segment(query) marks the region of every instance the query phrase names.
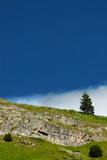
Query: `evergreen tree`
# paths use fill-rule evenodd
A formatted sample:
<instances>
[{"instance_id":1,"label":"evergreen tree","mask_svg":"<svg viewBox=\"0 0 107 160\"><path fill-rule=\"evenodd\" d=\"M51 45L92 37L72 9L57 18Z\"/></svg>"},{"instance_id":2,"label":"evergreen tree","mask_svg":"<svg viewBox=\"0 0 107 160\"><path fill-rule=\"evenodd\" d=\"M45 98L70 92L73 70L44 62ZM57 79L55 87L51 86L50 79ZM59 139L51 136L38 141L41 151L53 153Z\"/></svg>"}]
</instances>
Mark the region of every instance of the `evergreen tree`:
<instances>
[{"instance_id":1,"label":"evergreen tree","mask_svg":"<svg viewBox=\"0 0 107 160\"><path fill-rule=\"evenodd\" d=\"M92 102L90 97L89 96L85 91L82 96L81 100L80 104L81 103L80 107L80 111L81 109L83 113L92 114L94 114L94 106L92 106Z\"/></svg>"}]
</instances>

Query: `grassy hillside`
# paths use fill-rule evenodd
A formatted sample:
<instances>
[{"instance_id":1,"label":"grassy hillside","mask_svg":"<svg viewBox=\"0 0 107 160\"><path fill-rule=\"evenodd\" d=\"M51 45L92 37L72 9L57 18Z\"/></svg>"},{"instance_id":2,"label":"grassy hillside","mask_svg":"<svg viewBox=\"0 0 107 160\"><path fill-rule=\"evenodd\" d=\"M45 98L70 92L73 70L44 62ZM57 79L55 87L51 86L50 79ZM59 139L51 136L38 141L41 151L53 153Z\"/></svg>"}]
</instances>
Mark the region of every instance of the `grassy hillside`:
<instances>
[{"instance_id":1,"label":"grassy hillside","mask_svg":"<svg viewBox=\"0 0 107 160\"><path fill-rule=\"evenodd\" d=\"M23 136L17 137L13 136L13 141L11 142L4 142L3 140L3 136L0 136L0 160L7 160L7 156L9 160L67 160L65 159L72 160L89 160L93 159L88 157L89 149L93 144L98 144L101 148L103 152L103 156L99 158L95 159L98 160L107 160L107 141L97 142L92 142L88 143L85 145L77 147L71 147L56 145L41 139L33 138L21 137ZM26 109L26 112L29 111L36 115L38 112L42 115L48 115L52 117L56 115L64 116L72 118L82 123L84 127L92 127L96 128L104 126L105 128L107 125L107 117L103 117L94 115L89 115L74 111L75 110L65 110L55 109L50 107L46 107L42 106L42 107L35 106L23 104L19 104L10 102L0 102L1 107L3 105L7 107L9 107L12 105L18 106L17 107ZM50 121L46 123L51 123L55 124L62 125L66 128L67 127L71 129L79 129L78 126L72 126L61 124L63 123L53 122L52 120L48 120ZM107 132L105 129L102 134L105 137L107 137ZM89 132L86 129L85 132Z\"/></svg>"},{"instance_id":2,"label":"grassy hillside","mask_svg":"<svg viewBox=\"0 0 107 160\"><path fill-rule=\"evenodd\" d=\"M5 142L1 139L4 137L1 137L0 148L0 160L7 160L7 156L8 158L8 160L67 160L65 159L72 160L89 160L93 159L88 157L89 149L91 145L96 144L100 145L100 146L103 151L103 156L99 158L96 159L98 160L107 160L107 142L92 142L83 146L79 147L68 147L60 146L55 144L51 144L50 142L45 141L41 139L32 138L18 137L13 137L13 141L11 142Z\"/></svg>"},{"instance_id":3,"label":"grassy hillside","mask_svg":"<svg viewBox=\"0 0 107 160\"><path fill-rule=\"evenodd\" d=\"M34 113L35 115L37 112L41 112L39 113L45 114L45 112L47 112L52 116L56 115L57 114L63 115L63 114L68 117L71 117L75 119L79 119L79 120L91 123L91 122L94 123L94 122L96 123L100 123L107 124L107 117L100 116L94 115L83 114L83 113L72 110L60 109L48 107L42 106L38 106L23 104L14 103L10 102L6 101L8 102L4 101L6 102L0 102L0 104L5 105L9 105L7 106L14 104L19 107L26 109Z\"/></svg>"},{"instance_id":4,"label":"grassy hillside","mask_svg":"<svg viewBox=\"0 0 107 160\"><path fill-rule=\"evenodd\" d=\"M60 146L53 144L50 143L41 139L32 138L18 137L13 137L13 141L11 142L3 142L1 136L0 151L0 160L7 160L7 156L8 158L8 160L62 160L67 158L67 156L69 160L75 156L69 154L65 151L61 151L60 148Z\"/></svg>"}]
</instances>

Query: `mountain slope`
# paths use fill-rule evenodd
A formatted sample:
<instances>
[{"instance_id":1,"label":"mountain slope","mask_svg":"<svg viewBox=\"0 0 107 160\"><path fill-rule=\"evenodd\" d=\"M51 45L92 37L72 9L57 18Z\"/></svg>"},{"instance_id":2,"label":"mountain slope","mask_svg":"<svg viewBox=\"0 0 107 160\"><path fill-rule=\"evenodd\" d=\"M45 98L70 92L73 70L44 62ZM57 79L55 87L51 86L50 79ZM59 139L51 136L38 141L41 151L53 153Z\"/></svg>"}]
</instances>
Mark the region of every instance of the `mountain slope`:
<instances>
[{"instance_id":1,"label":"mountain slope","mask_svg":"<svg viewBox=\"0 0 107 160\"><path fill-rule=\"evenodd\" d=\"M87 160L92 160L88 156L90 146L94 144L99 144L103 152L103 156L97 159L103 160L107 160L107 117L95 116L84 114L71 110L64 110L56 109L48 107L41 107L22 104L18 104L9 102L0 102L0 159L5 160L9 160L13 159L18 160L24 159L22 160L45 160L43 159L50 160L65 160L63 159L72 160L78 160L82 159ZM4 134L10 132L12 135L13 141L9 143L4 142L3 139Z\"/></svg>"},{"instance_id":2,"label":"mountain slope","mask_svg":"<svg viewBox=\"0 0 107 160\"><path fill-rule=\"evenodd\" d=\"M73 111L73 110L68 111L66 110L55 109L48 107L42 107L19 104L7 102L1 102L0 105L0 134L2 135L9 132L14 135L19 135L28 137L32 137L41 138L48 141L61 145L70 146L78 146L86 144L87 142L96 141L106 141L107 139L107 117L103 117L97 116L88 115Z\"/></svg>"}]
</instances>

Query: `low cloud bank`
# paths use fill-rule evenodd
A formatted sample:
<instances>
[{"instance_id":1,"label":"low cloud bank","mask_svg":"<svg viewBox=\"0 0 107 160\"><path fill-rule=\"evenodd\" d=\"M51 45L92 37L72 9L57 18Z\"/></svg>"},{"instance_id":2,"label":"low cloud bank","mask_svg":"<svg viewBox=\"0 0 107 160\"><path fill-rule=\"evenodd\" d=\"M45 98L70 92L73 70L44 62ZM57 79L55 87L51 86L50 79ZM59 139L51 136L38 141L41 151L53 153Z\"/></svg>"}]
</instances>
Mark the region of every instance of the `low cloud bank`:
<instances>
[{"instance_id":1,"label":"low cloud bank","mask_svg":"<svg viewBox=\"0 0 107 160\"><path fill-rule=\"evenodd\" d=\"M85 90L79 90L70 92L62 93L58 94L54 93L49 93L45 95L36 95L24 97L22 97L8 98L8 100L19 103L32 104L32 105L47 106L56 108L67 109L72 109L78 111L79 111L80 104L80 100L83 93L85 91L88 93L92 100L93 104L95 107L95 114L98 115L107 116L107 86L100 86L97 88L89 88Z\"/></svg>"}]
</instances>

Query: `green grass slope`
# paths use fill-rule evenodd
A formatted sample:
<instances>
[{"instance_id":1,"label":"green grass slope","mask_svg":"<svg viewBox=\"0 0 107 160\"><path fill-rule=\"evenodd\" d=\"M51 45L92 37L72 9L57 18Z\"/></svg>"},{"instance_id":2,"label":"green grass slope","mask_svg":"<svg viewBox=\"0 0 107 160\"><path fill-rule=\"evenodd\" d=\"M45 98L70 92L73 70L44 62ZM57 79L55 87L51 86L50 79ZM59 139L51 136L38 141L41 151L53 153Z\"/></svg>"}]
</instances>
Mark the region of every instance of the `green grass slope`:
<instances>
[{"instance_id":1,"label":"green grass slope","mask_svg":"<svg viewBox=\"0 0 107 160\"><path fill-rule=\"evenodd\" d=\"M33 138L17 137L13 137L13 141L11 142L5 142L2 140L3 138L2 136L0 139L0 160L38 160L76 160L90 160L93 158L88 157L89 151L90 146L91 146L94 144L98 144L101 148L103 152L103 156L99 158L95 159L98 160L107 160L107 142L92 142L83 146L77 147L67 147L56 145L41 139Z\"/></svg>"},{"instance_id":2,"label":"green grass slope","mask_svg":"<svg viewBox=\"0 0 107 160\"><path fill-rule=\"evenodd\" d=\"M66 151L60 151L59 146L54 144L52 144L48 142L41 139L32 138L20 137L13 137L13 141L11 142L3 142L1 137L0 148L0 160L32 160L63 160L67 158L70 159L75 157L73 155L69 155Z\"/></svg>"}]
</instances>

